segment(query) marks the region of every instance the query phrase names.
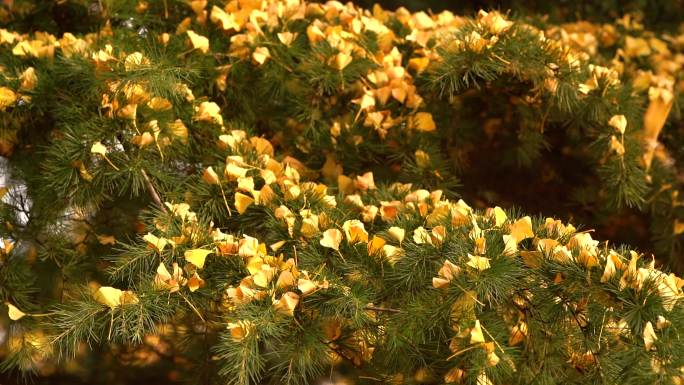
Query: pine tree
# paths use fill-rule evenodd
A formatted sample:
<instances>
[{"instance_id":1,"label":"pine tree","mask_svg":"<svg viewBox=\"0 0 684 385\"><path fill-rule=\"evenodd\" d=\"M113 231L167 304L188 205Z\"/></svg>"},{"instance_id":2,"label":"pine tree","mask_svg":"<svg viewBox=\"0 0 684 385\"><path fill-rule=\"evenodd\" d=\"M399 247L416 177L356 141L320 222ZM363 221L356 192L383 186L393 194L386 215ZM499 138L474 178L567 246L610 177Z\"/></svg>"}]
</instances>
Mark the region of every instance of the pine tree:
<instances>
[{"instance_id":1,"label":"pine tree","mask_svg":"<svg viewBox=\"0 0 684 385\"><path fill-rule=\"evenodd\" d=\"M0 294L9 311L3 368L11 373L72 374L95 382L120 381L136 366L149 378L232 384L310 384L334 371L359 383L551 384L555 383L640 384L684 382L682 280L659 269L654 259L627 246L594 240L591 231L545 216L534 217L486 202L501 198L503 207L519 203L516 194L544 200L543 173L555 173L560 199L591 227L633 212L649 215L662 263L675 262L683 227L678 219L678 109L682 39L646 31L629 16L610 24L561 24L482 11L473 17L361 8L336 2L171 0L154 2L116 1L41 7L39 2L19 2L8 18L11 29L0 29L0 150L6 158L1 217ZM30 16L51 13L84 19L75 30L66 22L46 23L45 32L32 31ZM505 174L530 176L504 188L518 193L493 197L481 188ZM115 378L94 378L95 371L118 371ZM475 200L472 208L459 195Z\"/></svg>"}]
</instances>

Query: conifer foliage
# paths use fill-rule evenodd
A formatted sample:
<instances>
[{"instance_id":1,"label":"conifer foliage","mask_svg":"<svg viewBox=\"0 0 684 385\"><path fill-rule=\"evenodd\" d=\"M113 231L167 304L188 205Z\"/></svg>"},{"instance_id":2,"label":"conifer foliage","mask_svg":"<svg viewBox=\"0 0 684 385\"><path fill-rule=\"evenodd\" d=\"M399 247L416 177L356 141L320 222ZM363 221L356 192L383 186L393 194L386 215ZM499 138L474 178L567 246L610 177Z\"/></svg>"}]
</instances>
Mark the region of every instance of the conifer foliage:
<instances>
[{"instance_id":1,"label":"conifer foliage","mask_svg":"<svg viewBox=\"0 0 684 385\"><path fill-rule=\"evenodd\" d=\"M130 368L144 368L145 375L159 383L180 380L206 384L309 384L330 377L359 384L684 384L684 280L661 270L653 258L629 247L593 240L592 232L546 216L535 217L499 207L473 208L458 195L479 187L466 177L497 163L503 170L545 170L548 153L576 163L582 173L558 182L582 204L601 208L600 213L584 216L590 225L630 207L651 215L664 263L677 254L677 238L684 230L678 218L677 145L679 68L684 39L652 35L627 16L612 25L553 25L482 11L474 17L362 8L333 1L322 4L291 0L175 1L71 1L79 27L46 24L43 32L26 26L46 13L41 2L20 1L0 15L11 27L0 30L0 150L6 161L1 213L0 296L7 309L2 369L12 375L72 375L92 383L122 381ZM673 134L662 141L661 132L671 126Z\"/></svg>"}]
</instances>

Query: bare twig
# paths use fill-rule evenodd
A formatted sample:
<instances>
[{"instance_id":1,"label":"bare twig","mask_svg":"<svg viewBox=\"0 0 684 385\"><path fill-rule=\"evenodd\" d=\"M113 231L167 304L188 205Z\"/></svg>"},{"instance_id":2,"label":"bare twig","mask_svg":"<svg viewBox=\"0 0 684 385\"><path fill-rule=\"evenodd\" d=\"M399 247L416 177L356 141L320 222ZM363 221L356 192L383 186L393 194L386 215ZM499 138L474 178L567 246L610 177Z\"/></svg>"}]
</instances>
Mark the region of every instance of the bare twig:
<instances>
[{"instance_id":1,"label":"bare twig","mask_svg":"<svg viewBox=\"0 0 684 385\"><path fill-rule=\"evenodd\" d=\"M152 199L159 208L165 213L167 212L166 208L162 202L160 197L154 186L151 181L148 175L144 169L140 169L141 173L145 181L146 186L149 194Z\"/></svg>"}]
</instances>

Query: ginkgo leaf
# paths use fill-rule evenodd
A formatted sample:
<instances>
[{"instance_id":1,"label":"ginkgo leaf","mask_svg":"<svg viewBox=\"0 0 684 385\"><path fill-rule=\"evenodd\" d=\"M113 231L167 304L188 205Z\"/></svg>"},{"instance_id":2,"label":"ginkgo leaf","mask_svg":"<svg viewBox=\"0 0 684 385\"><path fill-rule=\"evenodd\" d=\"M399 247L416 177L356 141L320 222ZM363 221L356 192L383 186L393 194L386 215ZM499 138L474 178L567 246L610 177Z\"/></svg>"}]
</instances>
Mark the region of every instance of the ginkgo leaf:
<instances>
[{"instance_id":1,"label":"ginkgo leaf","mask_svg":"<svg viewBox=\"0 0 684 385\"><path fill-rule=\"evenodd\" d=\"M433 277L432 280L432 284L434 288L443 288L448 287L450 282L448 279L440 277Z\"/></svg>"},{"instance_id":2,"label":"ginkgo leaf","mask_svg":"<svg viewBox=\"0 0 684 385\"><path fill-rule=\"evenodd\" d=\"M524 217L519 219L513 223L509 225L510 235L516 240L516 244L520 243L523 239L534 237L534 233L532 229L532 224L531 219L528 215Z\"/></svg>"},{"instance_id":3,"label":"ginkgo leaf","mask_svg":"<svg viewBox=\"0 0 684 385\"><path fill-rule=\"evenodd\" d=\"M401 228L394 226L393 226L388 229L388 232L390 236L401 244L402 243L405 236L405 230Z\"/></svg>"},{"instance_id":4,"label":"ginkgo leaf","mask_svg":"<svg viewBox=\"0 0 684 385\"><path fill-rule=\"evenodd\" d=\"M370 241L369 241L367 246L368 250L368 255L372 256L382 251L384 246L385 246L386 242L383 238L374 235Z\"/></svg>"},{"instance_id":5,"label":"ginkgo leaf","mask_svg":"<svg viewBox=\"0 0 684 385\"><path fill-rule=\"evenodd\" d=\"M335 249L333 250L339 251L339 247L342 240L343 235L341 231L337 229L327 229L323 234L323 236L319 242L320 245L325 247Z\"/></svg>"},{"instance_id":6,"label":"ginkgo leaf","mask_svg":"<svg viewBox=\"0 0 684 385\"><path fill-rule=\"evenodd\" d=\"M95 292L94 297L96 301L113 309L119 306L130 304L135 304L139 302L138 298L133 292L129 291L123 291L119 289L112 287L106 286L102 286Z\"/></svg>"},{"instance_id":7,"label":"ginkgo leaf","mask_svg":"<svg viewBox=\"0 0 684 385\"><path fill-rule=\"evenodd\" d=\"M368 242L368 233L366 232L364 224L358 220L348 220L343 223L343 228L346 238L349 243L353 244L361 242Z\"/></svg>"},{"instance_id":8,"label":"ginkgo leaf","mask_svg":"<svg viewBox=\"0 0 684 385\"><path fill-rule=\"evenodd\" d=\"M267 47L257 47L253 53L252 56L253 60L260 65L262 65L271 57L270 52Z\"/></svg>"},{"instance_id":9,"label":"ginkgo leaf","mask_svg":"<svg viewBox=\"0 0 684 385\"><path fill-rule=\"evenodd\" d=\"M497 206L492 209L492 215L494 219L494 226L497 227L501 226L508 218L504 210L498 206Z\"/></svg>"},{"instance_id":10,"label":"ginkgo leaf","mask_svg":"<svg viewBox=\"0 0 684 385\"><path fill-rule=\"evenodd\" d=\"M479 271L485 270L490 268L490 259L486 257L480 256L475 256L468 254L468 258L469 258L468 262L466 264L471 267Z\"/></svg>"},{"instance_id":11,"label":"ginkgo leaf","mask_svg":"<svg viewBox=\"0 0 684 385\"><path fill-rule=\"evenodd\" d=\"M193 249L191 250L187 250L184 254L184 258L198 268L202 270L207 256L213 252L211 250L199 249Z\"/></svg>"},{"instance_id":12,"label":"ginkgo leaf","mask_svg":"<svg viewBox=\"0 0 684 385\"><path fill-rule=\"evenodd\" d=\"M255 202L254 198L236 191L235 196L235 201L234 203L237 210L239 214L243 214L247 209L247 208Z\"/></svg>"},{"instance_id":13,"label":"ginkgo leaf","mask_svg":"<svg viewBox=\"0 0 684 385\"><path fill-rule=\"evenodd\" d=\"M299 279L297 282L297 288L301 291L303 296L305 296L313 292L317 289L317 285L312 281L308 279Z\"/></svg>"},{"instance_id":14,"label":"ginkgo leaf","mask_svg":"<svg viewBox=\"0 0 684 385\"><path fill-rule=\"evenodd\" d=\"M419 131L424 132L430 132L436 130L436 125L431 114L427 112L417 112L413 117L413 128Z\"/></svg>"},{"instance_id":15,"label":"ginkgo leaf","mask_svg":"<svg viewBox=\"0 0 684 385\"><path fill-rule=\"evenodd\" d=\"M285 314L289 316L294 316L294 311L299 302L299 295L293 292L287 292L282 295L280 299L276 300L273 304L276 310L281 313Z\"/></svg>"},{"instance_id":16,"label":"ginkgo leaf","mask_svg":"<svg viewBox=\"0 0 684 385\"><path fill-rule=\"evenodd\" d=\"M195 272L187 281L187 285L190 291L193 292L197 290L205 285L205 281L201 278L197 272Z\"/></svg>"},{"instance_id":17,"label":"ginkgo leaf","mask_svg":"<svg viewBox=\"0 0 684 385\"><path fill-rule=\"evenodd\" d=\"M204 36L198 34L191 30L186 31L186 32L190 40L193 49L197 49L203 53L207 53L209 50L209 39Z\"/></svg>"},{"instance_id":18,"label":"ginkgo leaf","mask_svg":"<svg viewBox=\"0 0 684 385\"><path fill-rule=\"evenodd\" d=\"M16 307L12 304L8 302L5 303L8 307L8 315L11 320L16 321L27 315Z\"/></svg>"},{"instance_id":19,"label":"ginkgo leaf","mask_svg":"<svg viewBox=\"0 0 684 385\"><path fill-rule=\"evenodd\" d=\"M203 173L202 178L206 183L211 184L219 184L220 182L218 175L213 169L211 166L210 166L205 169Z\"/></svg>"},{"instance_id":20,"label":"ginkgo leaf","mask_svg":"<svg viewBox=\"0 0 684 385\"><path fill-rule=\"evenodd\" d=\"M161 253L164 249L168 243L167 239L162 237L158 237L150 233L147 233L143 238L150 246L156 250Z\"/></svg>"},{"instance_id":21,"label":"ginkgo leaf","mask_svg":"<svg viewBox=\"0 0 684 385\"><path fill-rule=\"evenodd\" d=\"M644 346L646 351L650 351L654 344L658 339L652 324L649 320L645 326L643 332Z\"/></svg>"},{"instance_id":22,"label":"ginkgo leaf","mask_svg":"<svg viewBox=\"0 0 684 385\"><path fill-rule=\"evenodd\" d=\"M470 344L484 343L485 339L481 328L480 322L479 320L475 320L475 324L473 328L471 328L470 333Z\"/></svg>"},{"instance_id":23,"label":"ginkgo leaf","mask_svg":"<svg viewBox=\"0 0 684 385\"><path fill-rule=\"evenodd\" d=\"M96 141L91 147L91 153L95 154L99 154L103 156L105 156L106 155L108 151L106 147L99 141Z\"/></svg>"},{"instance_id":24,"label":"ginkgo leaf","mask_svg":"<svg viewBox=\"0 0 684 385\"><path fill-rule=\"evenodd\" d=\"M626 129L627 123L626 117L623 115L615 115L613 116L612 116L608 123L611 127L615 128L620 134L624 134Z\"/></svg>"}]
</instances>

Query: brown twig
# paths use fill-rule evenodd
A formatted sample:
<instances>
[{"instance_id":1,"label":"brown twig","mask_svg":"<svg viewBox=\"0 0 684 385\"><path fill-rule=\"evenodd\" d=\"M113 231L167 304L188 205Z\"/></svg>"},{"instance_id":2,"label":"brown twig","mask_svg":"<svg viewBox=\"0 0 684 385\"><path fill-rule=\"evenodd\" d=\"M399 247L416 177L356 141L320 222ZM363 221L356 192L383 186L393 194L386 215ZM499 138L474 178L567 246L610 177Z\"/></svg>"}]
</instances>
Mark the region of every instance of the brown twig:
<instances>
[{"instance_id":1,"label":"brown twig","mask_svg":"<svg viewBox=\"0 0 684 385\"><path fill-rule=\"evenodd\" d=\"M145 181L146 186L149 194L157 206L165 213L167 212L166 208L162 202L160 197L154 186L151 181L148 175L144 169L140 169L141 173Z\"/></svg>"},{"instance_id":2,"label":"brown twig","mask_svg":"<svg viewBox=\"0 0 684 385\"><path fill-rule=\"evenodd\" d=\"M401 313L401 310L389 308L380 307L372 306L367 306L363 309L368 310L380 312L399 313Z\"/></svg>"}]
</instances>

